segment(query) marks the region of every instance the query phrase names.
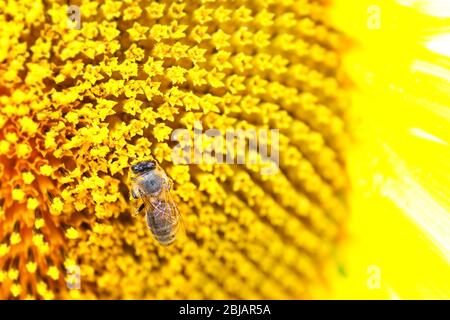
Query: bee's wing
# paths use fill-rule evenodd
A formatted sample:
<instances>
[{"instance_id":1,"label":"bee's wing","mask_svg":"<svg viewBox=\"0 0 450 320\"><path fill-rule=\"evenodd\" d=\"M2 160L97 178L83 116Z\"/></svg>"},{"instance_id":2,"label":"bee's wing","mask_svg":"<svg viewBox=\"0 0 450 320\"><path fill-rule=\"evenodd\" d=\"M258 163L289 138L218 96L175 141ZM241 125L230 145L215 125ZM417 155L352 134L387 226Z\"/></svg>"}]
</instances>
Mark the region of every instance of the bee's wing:
<instances>
[{"instance_id":1,"label":"bee's wing","mask_svg":"<svg viewBox=\"0 0 450 320\"><path fill-rule=\"evenodd\" d=\"M176 219L178 223L178 232L183 234L184 236L185 232L185 228L183 220L181 215L179 212L178 207L176 203L170 190L172 188L172 184L170 183L171 184L166 187L162 193L164 197L165 201L172 209L171 211L173 214L171 215L173 219Z\"/></svg>"},{"instance_id":2,"label":"bee's wing","mask_svg":"<svg viewBox=\"0 0 450 320\"><path fill-rule=\"evenodd\" d=\"M171 185L166 185L162 190L161 195L164 199L166 204L170 209L172 219L176 219L179 223L181 219L179 211L176 203L170 190L171 189Z\"/></svg>"},{"instance_id":3,"label":"bee's wing","mask_svg":"<svg viewBox=\"0 0 450 320\"><path fill-rule=\"evenodd\" d=\"M147 196L142 198L146 207L147 211L151 211L152 214L161 216L159 217L165 219L169 222L173 223L175 219L179 220L179 212L174 199L170 191L170 187L164 183L160 193L156 196L152 195Z\"/></svg>"}]
</instances>

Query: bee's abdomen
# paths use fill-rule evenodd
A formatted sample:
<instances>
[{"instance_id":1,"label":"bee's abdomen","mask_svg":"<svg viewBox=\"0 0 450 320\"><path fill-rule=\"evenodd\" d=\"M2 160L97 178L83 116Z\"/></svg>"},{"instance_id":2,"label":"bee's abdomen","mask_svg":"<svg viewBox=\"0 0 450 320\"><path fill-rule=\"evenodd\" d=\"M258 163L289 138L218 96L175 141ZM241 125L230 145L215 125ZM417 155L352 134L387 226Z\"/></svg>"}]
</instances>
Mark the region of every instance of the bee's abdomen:
<instances>
[{"instance_id":1,"label":"bee's abdomen","mask_svg":"<svg viewBox=\"0 0 450 320\"><path fill-rule=\"evenodd\" d=\"M168 245L174 242L175 238L178 228L178 221L175 219L163 219L159 218L151 213L152 212L147 212L147 222L148 226L156 240L163 245Z\"/></svg>"}]
</instances>

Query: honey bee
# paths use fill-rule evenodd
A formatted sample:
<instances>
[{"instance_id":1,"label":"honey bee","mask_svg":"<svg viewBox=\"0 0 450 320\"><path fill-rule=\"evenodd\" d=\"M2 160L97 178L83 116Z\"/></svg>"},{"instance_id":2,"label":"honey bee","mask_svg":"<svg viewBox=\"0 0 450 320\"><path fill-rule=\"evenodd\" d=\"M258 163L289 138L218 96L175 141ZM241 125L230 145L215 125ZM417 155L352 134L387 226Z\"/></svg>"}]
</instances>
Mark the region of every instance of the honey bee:
<instances>
[{"instance_id":1,"label":"honey bee","mask_svg":"<svg viewBox=\"0 0 450 320\"><path fill-rule=\"evenodd\" d=\"M142 161L130 167L133 173L131 193L133 198L137 200L141 200L141 204L136 207L136 214L145 213L148 226L152 233L154 238L162 245L169 245L174 242L180 223L180 215L176 203L173 198L171 192L173 184L172 180L168 177L162 168L153 161Z\"/></svg>"}]
</instances>

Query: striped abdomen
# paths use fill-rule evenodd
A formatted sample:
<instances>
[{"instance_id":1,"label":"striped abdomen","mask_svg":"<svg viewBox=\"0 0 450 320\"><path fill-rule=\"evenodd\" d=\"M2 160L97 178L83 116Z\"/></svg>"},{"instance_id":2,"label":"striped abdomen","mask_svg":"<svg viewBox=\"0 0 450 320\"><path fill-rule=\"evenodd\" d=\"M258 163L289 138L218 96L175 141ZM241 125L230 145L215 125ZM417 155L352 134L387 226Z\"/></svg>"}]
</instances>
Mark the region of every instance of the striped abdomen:
<instances>
[{"instance_id":1,"label":"striped abdomen","mask_svg":"<svg viewBox=\"0 0 450 320\"><path fill-rule=\"evenodd\" d=\"M171 215L171 212L163 213L156 213L151 211L147 211L146 217L148 226L156 240L163 245L168 245L172 243L175 239L176 234L178 230L178 220L176 216L171 217L167 217L167 215Z\"/></svg>"}]
</instances>

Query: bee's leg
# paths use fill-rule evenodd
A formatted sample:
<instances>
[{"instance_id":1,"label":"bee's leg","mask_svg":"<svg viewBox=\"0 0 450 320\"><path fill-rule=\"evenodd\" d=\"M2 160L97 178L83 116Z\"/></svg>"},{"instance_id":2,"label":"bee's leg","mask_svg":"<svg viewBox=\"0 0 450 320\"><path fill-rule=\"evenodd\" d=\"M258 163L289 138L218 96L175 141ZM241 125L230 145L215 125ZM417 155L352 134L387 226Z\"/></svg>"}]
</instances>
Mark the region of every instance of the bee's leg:
<instances>
[{"instance_id":1,"label":"bee's leg","mask_svg":"<svg viewBox=\"0 0 450 320\"><path fill-rule=\"evenodd\" d=\"M143 202L136 211L135 214L135 215L139 215L144 209L145 208L145 204Z\"/></svg>"},{"instance_id":2,"label":"bee's leg","mask_svg":"<svg viewBox=\"0 0 450 320\"><path fill-rule=\"evenodd\" d=\"M131 196L134 197L132 198L136 200L138 197L138 193L140 192L135 192L139 190L135 190L133 187L131 190Z\"/></svg>"}]
</instances>

